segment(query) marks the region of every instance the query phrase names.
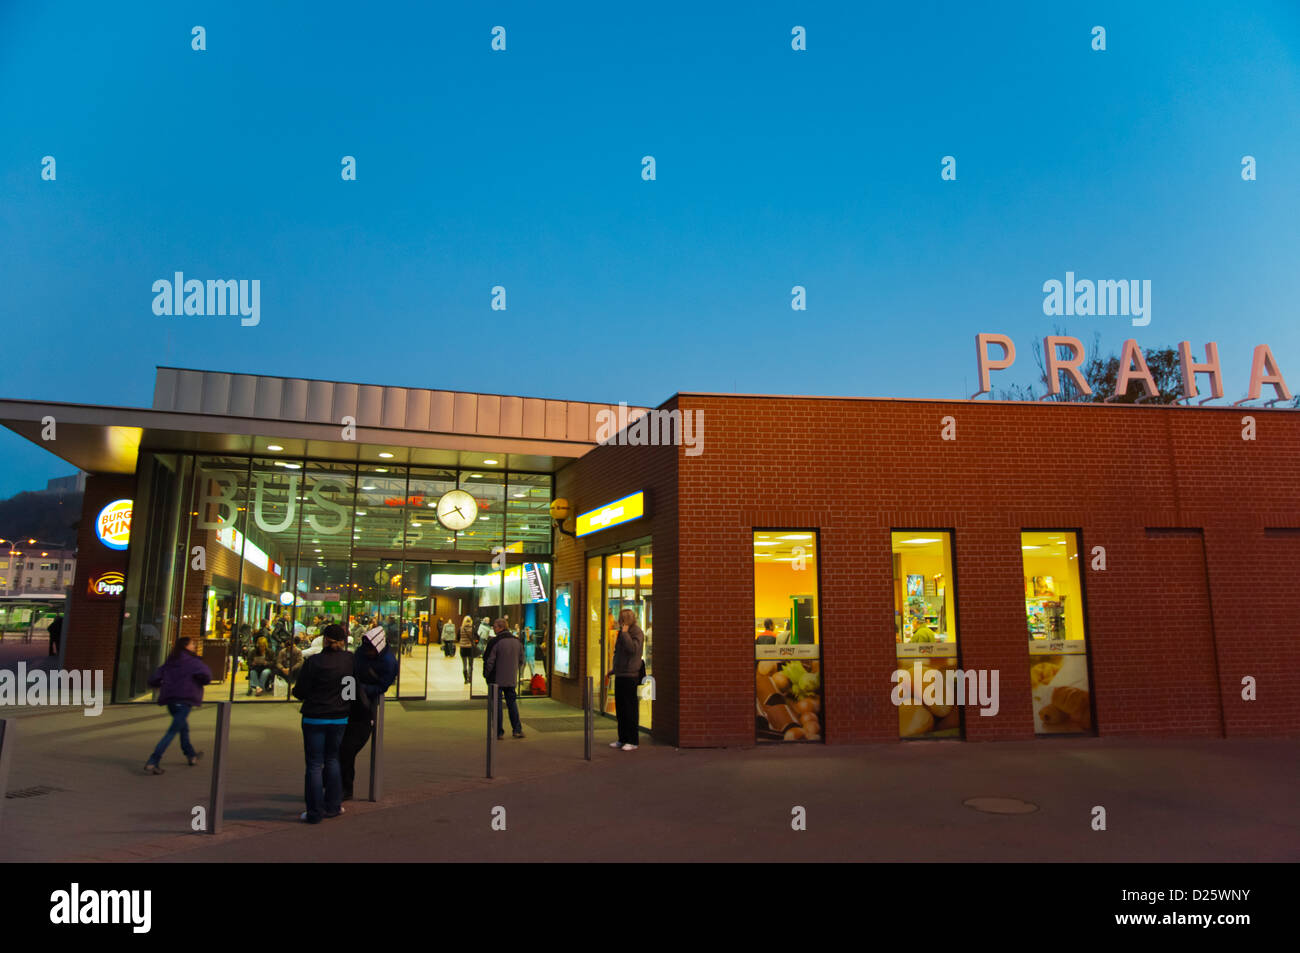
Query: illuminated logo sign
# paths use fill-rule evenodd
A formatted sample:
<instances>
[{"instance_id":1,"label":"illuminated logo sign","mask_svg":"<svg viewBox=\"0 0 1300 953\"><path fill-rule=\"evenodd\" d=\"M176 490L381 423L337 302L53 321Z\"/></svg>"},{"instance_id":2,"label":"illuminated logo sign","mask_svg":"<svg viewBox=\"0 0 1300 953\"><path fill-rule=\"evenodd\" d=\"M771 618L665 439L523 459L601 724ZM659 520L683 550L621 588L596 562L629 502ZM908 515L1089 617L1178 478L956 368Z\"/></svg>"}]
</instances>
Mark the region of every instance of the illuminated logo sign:
<instances>
[{"instance_id":1,"label":"illuminated logo sign","mask_svg":"<svg viewBox=\"0 0 1300 953\"><path fill-rule=\"evenodd\" d=\"M576 520L576 536L580 537L591 533L638 519L645 515L645 495L643 490L612 502L598 509L579 515Z\"/></svg>"},{"instance_id":2,"label":"illuminated logo sign","mask_svg":"<svg viewBox=\"0 0 1300 953\"><path fill-rule=\"evenodd\" d=\"M101 510L95 520L95 532L100 541L106 546L115 550L124 550L128 549L132 511L132 501L128 499L121 499L110 503Z\"/></svg>"},{"instance_id":3,"label":"illuminated logo sign","mask_svg":"<svg viewBox=\"0 0 1300 953\"><path fill-rule=\"evenodd\" d=\"M88 583L88 592L90 596L100 598L116 598L123 594L125 587L124 577L123 573L116 571L108 571L90 579Z\"/></svg>"}]
</instances>

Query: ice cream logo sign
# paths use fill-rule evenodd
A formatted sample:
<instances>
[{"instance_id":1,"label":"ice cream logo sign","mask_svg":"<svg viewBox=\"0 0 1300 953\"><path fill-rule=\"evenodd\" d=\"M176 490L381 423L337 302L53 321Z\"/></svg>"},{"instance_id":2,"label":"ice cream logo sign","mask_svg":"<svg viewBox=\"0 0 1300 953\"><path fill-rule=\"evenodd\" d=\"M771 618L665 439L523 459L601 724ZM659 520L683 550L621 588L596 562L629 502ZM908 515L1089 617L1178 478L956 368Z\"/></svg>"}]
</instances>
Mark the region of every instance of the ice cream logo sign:
<instances>
[{"instance_id":1,"label":"ice cream logo sign","mask_svg":"<svg viewBox=\"0 0 1300 953\"><path fill-rule=\"evenodd\" d=\"M115 598L121 596L125 589L124 575L117 571L110 571L91 578L88 583L89 595L93 597L108 598Z\"/></svg>"},{"instance_id":2,"label":"ice cream logo sign","mask_svg":"<svg viewBox=\"0 0 1300 953\"><path fill-rule=\"evenodd\" d=\"M590 533L639 519L645 515L645 492L640 491L578 516L576 520L575 535L581 537Z\"/></svg>"},{"instance_id":3,"label":"ice cream logo sign","mask_svg":"<svg viewBox=\"0 0 1300 953\"><path fill-rule=\"evenodd\" d=\"M106 547L116 550L124 550L128 549L132 510L132 499L121 499L110 503L101 510L95 520L95 531L98 538Z\"/></svg>"}]
</instances>

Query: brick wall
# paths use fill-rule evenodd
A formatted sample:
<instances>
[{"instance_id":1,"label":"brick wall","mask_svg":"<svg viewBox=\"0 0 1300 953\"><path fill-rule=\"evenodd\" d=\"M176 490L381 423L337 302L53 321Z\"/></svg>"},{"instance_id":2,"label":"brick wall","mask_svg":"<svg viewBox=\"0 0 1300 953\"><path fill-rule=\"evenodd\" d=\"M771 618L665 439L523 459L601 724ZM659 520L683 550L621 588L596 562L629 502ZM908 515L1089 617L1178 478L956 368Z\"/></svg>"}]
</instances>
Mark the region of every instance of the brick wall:
<instances>
[{"instance_id":1,"label":"brick wall","mask_svg":"<svg viewBox=\"0 0 1300 953\"><path fill-rule=\"evenodd\" d=\"M103 507L114 500L134 497L135 476L105 475L89 475L87 479L82 511L78 532L75 578L70 595L69 617L63 635L65 669L103 670L106 685L112 685L123 604L122 599L91 598L88 594L88 581L106 571L116 570L126 574L129 550L113 550L101 543L95 533L95 518Z\"/></svg>"},{"instance_id":2,"label":"brick wall","mask_svg":"<svg viewBox=\"0 0 1300 953\"><path fill-rule=\"evenodd\" d=\"M579 539L556 533L554 583L573 583L574 610L571 625L571 677L556 676L553 680L552 697L579 707L582 703L582 682L586 678L589 623L587 608L586 554L650 535L652 539L654 613L653 632L653 666L656 694L652 707L651 735L660 740L676 744L679 728L677 678L678 668L677 563L678 527L675 447L653 447L608 445L598 447L557 473L555 497L568 499L574 514L586 512L642 489L647 492L649 515L630 523L599 531ZM663 409L672 410L676 404L670 400ZM599 699L599 680L593 688Z\"/></svg>"},{"instance_id":3,"label":"brick wall","mask_svg":"<svg viewBox=\"0 0 1300 953\"><path fill-rule=\"evenodd\" d=\"M826 743L897 740L897 714L887 697L895 664L889 532L896 527L952 530L961 666L1000 671L1002 708L995 718L968 712L963 733L968 740L1033 738L1019 533L1022 528L1079 530L1096 726L1100 734L1242 735L1300 733L1300 688L1286 670L1284 647L1300 622L1300 596L1292 579L1300 552L1300 491L1293 471L1300 452L1300 416L1289 410L737 397L680 395L670 406L704 411L704 453L694 457L657 448L599 447L561 473L556 489L580 512L642 487L654 491L656 736L686 746L754 743L752 528L815 528L819 534ZM575 543L564 537L557 546L557 581L572 581L586 618L582 551L617 539L618 528ZM1241 700L1242 677L1257 679L1258 700ZM1256 418L1257 439L1242 441L1242 417ZM1091 570L1093 546L1106 549L1106 571ZM946 415L956 419L956 441L939 439ZM569 701L573 688L558 678L555 696Z\"/></svg>"}]
</instances>

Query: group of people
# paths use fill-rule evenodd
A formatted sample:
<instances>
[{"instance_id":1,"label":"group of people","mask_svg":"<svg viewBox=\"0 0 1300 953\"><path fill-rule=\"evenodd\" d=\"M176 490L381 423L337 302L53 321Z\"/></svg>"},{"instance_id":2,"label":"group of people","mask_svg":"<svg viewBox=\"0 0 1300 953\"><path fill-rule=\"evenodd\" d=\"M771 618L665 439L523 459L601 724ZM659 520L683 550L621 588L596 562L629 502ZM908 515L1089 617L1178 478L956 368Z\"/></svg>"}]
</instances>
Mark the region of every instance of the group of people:
<instances>
[{"instance_id":1,"label":"group of people","mask_svg":"<svg viewBox=\"0 0 1300 953\"><path fill-rule=\"evenodd\" d=\"M387 626L378 623L363 631L355 652L348 652L349 630L336 623L326 624L320 632L321 649L311 654L301 650L291 691L300 700L305 763L304 786L305 809L299 819L312 824L344 814L343 802L352 799L356 758L372 734L376 707L398 674L398 661L388 640ZM183 636L147 683L159 690L158 703L166 706L172 721L143 767L146 774L162 774L161 758L176 736L188 764L196 765L203 754L191 745L187 721L189 712L203 701L203 687L212 680L208 666L190 649L191 639ZM644 635L632 610L621 611L610 676L614 678L618 739L609 746L630 752L638 747L639 698L636 688L645 675ZM515 695L519 669L525 664L525 646L506 618L495 619L483 648L484 674L490 688L489 713L496 695L497 739L503 738L507 710L514 738L525 738ZM452 635L459 642L468 621L477 648L478 631L469 616ZM269 652L269 639L259 638L255 647L265 659Z\"/></svg>"}]
</instances>

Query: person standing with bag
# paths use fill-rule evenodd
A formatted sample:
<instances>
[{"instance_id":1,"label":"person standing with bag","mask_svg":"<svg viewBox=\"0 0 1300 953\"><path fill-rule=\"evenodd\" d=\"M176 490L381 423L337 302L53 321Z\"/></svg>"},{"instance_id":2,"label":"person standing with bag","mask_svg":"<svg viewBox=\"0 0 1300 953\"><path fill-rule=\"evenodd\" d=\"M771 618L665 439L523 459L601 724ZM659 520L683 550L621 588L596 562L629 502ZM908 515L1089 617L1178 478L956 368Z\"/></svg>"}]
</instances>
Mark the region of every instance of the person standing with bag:
<instances>
[{"instance_id":1,"label":"person standing with bag","mask_svg":"<svg viewBox=\"0 0 1300 953\"><path fill-rule=\"evenodd\" d=\"M351 700L344 697L344 678L353 676L354 666L353 658L346 650L347 632L341 625L331 624L323 628L321 653L306 658L291 694L304 702L301 708L305 761L305 798L307 810L300 815L300 820L313 824L342 814L342 783L339 753L351 709Z\"/></svg>"},{"instance_id":2,"label":"person standing with bag","mask_svg":"<svg viewBox=\"0 0 1300 953\"><path fill-rule=\"evenodd\" d=\"M397 677L399 664L386 642L384 628L376 626L364 633L353 657L358 694L350 709L347 726L340 746L339 757L342 788L342 801L352 800L355 775L355 758L369 740L380 699Z\"/></svg>"},{"instance_id":3,"label":"person standing with bag","mask_svg":"<svg viewBox=\"0 0 1300 953\"><path fill-rule=\"evenodd\" d=\"M191 708L199 706L203 699L203 686L211 682L211 674L206 663L188 648L192 640L188 637L180 637L167 660L149 677L147 685L160 689L158 704L166 706L173 720L144 766L145 773L156 775L164 773L160 765L161 758L174 737L179 734L182 751L191 767L195 765L203 753L194 749L190 742L187 719Z\"/></svg>"},{"instance_id":4,"label":"person standing with bag","mask_svg":"<svg viewBox=\"0 0 1300 953\"><path fill-rule=\"evenodd\" d=\"M494 703L491 696L499 691L498 701L497 739L504 738L504 714L501 710L502 705L507 705L513 731L512 738L524 738L516 694L519 667L522 661L522 645L509 628L508 619L498 618L492 623L496 636L490 640L484 655L484 674L489 687L489 707Z\"/></svg>"},{"instance_id":5,"label":"person standing with bag","mask_svg":"<svg viewBox=\"0 0 1300 953\"><path fill-rule=\"evenodd\" d=\"M631 609L625 609L620 612L612 668L606 677L613 676L615 681L615 704L618 729L618 741L610 743L610 747L629 751L637 749L639 740L639 709L638 686L644 671L642 656L644 634L637 623L636 613Z\"/></svg>"}]
</instances>

